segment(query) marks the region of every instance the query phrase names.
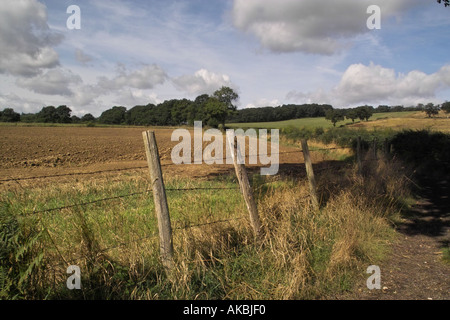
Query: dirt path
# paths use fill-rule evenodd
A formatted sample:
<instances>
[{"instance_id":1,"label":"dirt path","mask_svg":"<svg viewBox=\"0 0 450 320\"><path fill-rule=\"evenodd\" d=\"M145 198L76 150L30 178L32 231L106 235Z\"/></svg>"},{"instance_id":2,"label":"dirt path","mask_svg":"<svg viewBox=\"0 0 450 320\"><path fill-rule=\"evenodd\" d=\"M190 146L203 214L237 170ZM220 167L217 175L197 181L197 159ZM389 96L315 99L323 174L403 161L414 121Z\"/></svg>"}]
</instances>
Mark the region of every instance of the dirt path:
<instances>
[{"instance_id":1,"label":"dirt path","mask_svg":"<svg viewBox=\"0 0 450 320\"><path fill-rule=\"evenodd\" d=\"M381 290L371 290L367 289L365 282L369 275L362 281L355 292L343 299L376 300L450 300L450 264L443 263L443 248L448 248L450 241L450 178L436 182L423 180L424 189L422 193L422 197L413 208L403 223L396 227L400 237L393 245L392 255L380 266L381 272Z\"/></svg>"}]
</instances>

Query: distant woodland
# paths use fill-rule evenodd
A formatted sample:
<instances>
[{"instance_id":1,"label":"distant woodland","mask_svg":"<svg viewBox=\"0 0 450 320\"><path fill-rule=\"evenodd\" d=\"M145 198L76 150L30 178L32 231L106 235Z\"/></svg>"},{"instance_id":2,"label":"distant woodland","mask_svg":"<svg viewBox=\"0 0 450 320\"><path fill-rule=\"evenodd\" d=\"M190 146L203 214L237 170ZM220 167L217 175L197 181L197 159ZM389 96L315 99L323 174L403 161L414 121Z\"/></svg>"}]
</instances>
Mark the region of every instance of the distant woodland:
<instances>
[{"instance_id":1,"label":"distant woodland","mask_svg":"<svg viewBox=\"0 0 450 320\"><path fill-rule=\"evenodd\" d=\"M291 104L274 107L248 108L237 110L235 103L239 96L230 88L223 87L211 95L204 94L199 96L194 100L182 99L167 100L159 104L138 105L128 109L122 106L115 106L103 112L98 118L89 113L79 117L72 114L72 110L65 105L56 106L45 106L38 113L20 114L7 107L0 111L0 122L55 123L75 123L150 126L165 126L188 125L192 124L196 121L201 121L206 125L212 127L221 127L228 123L271 122L302 118L325 117L334 124L345 119L354 119L368 120L374 113L412 111L425 111L429 117L437 113L441 108L446 111L450 109L450 103L446 102L441 106L430 103L426 105L420 104L412 107L382 105L375 107L366 105L348 109L336 108L328 104Z\"/></svg>"}]
</instances>

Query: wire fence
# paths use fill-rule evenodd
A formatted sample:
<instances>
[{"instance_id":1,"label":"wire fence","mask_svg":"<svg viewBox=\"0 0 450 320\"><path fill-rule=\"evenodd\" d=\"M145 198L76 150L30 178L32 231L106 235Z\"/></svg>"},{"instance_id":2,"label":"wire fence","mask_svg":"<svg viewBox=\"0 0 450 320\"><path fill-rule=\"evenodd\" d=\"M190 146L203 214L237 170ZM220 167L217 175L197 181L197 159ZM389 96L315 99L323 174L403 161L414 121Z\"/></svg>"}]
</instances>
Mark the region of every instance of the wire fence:
<instances>
[{"instance_id":1,"label":"wire fence","mask_svg":"<svg viewBox=\"0 0 450 320\"><path fill-rule=\"evenodd\" d=\"M17 215L24 217L46 213L50 213L78 207L83 207L111 201L123 199L146 194L152 195L151 190L147 189L146 190L110 197L103 198L51 208L29 211ZM103 170L99 170L88 172L74 172L70 173L28 177L19 177L4 179L0 180L0 183L10 182L14 181L31 180L54 178L83 175L97 175L107 173L121 172L137 170L148 169L148 166L138 166L134 167ZM237 217L233 218L217 220L194 224L184 222L186 225L175 227L173 231L177 231L217 224L224 223L245 219L244 217ZM234 187L197 187L175 188L164 188L168 192L182 192L214 190L241 190L240 186ZM103 249L96 253L101 254L136 242L159 237L155 231L154 233L125 242L121 242ZM336 147L332 148L314 148L309 151L313 152L327 152L342 149L349 149L345 147ZM328 170L337 170L345 167L341 164L314 169L317 172L322 172ZM303 150L293 150L274 153L270 155L296 154L302 154ZM261 182L258 182L258 186L268 185L280 181L281 179ZM211 161L216 160L233 160L232 157L226 156L221 158L207 159ZM170 163L162 163L160 167L177 166L179 164ZM84 258L84 255L70 259L75 260ZM260 155L247 154L246 158ZM55 250L59 252L58 246L54 243ZM311 195L307 195L301 199L308 199ZM60 258L66 262L62 256ZM195 162L192 164L201 164ZM47 229L47 233L50 235Z\"/></svg>"},{"instance_id":2,"label":"wire fence","mask_svg":"<svg viewBox=\"0 0 450 320\"><path fill-rule=\"evenodd\" d=\"M96 204L98 203L110 201L126 198L139 195L151 194L149 189L144 191L131 193L112 197L108 197L85 202L52 208L30 211L19 214L21 216L27 216L35 214L47 213L57 211ZM138 166L134 167L103 170L99 170L88 172L82 172L62 174L28 177L21 177L5 179L0 180L0 182L5 182L51 178L71 176L82 175L96 175L105 173L120 172L136 170L148 169L148 166ZM173 192L211 190L239 190L239 187L193 187L191 188L167 188L164 190ZM342 168L342 164L315 169L315 172L320 172L328 170L333 170ZM343 149L349 149L345 147L336 147L332 148L323 148L310 150L311 152L336 150ZM273 153L278 155L287 154L303 153L303 150L293 150L292 151L288 151ZM178 164L170 163L165 163L160 165L161 167L174 166L178 166ZM211 160L233 160L229 157L222 157L224 158L208 159ZM273 180L259 184L262 185L266 185L280 180ZM256 156L258 155L246 155L246 157ZM370 161L373 159L363 160L366 161Z\"/></svg>"},{"instance_id":3,"label":"wire fence","mask_svg":"<svg viewBox=\"0 0 450 320\"><path fill-rule=\"evenodd\" d=\"M19 181L36 180L40 179L57 178L73 176L93 175L97 175L107 173L122 172L138 170L148 169L148 166L135 166L137 167L121 168L103 170L99 170L86 172L76 172L60 174L44 175L39 176L23 177L12 177L5 179L0 179L0 183ZM281 152L273 153L268 154L267 156L288 154L302 154L303 150L299 150L285 151ZM333 148L329 148L311 149L310 152L322 151L326 151L348 149L350 149L346 147L337 147ZM208 158L207 161L232 161L234 159L229 156L218 158ZM179 166L184 164L176 164L172 162L166 163L161 163L161 167L175 166ZM258 154L247 154L243 157L247 158L252 157L256 157L261 156ZM192 164L197 165L204 164L203 159L201 162L197 162L193 161L187 164ZM234 163L231 162L230 165Z\"/></svg>"}]
</instances>

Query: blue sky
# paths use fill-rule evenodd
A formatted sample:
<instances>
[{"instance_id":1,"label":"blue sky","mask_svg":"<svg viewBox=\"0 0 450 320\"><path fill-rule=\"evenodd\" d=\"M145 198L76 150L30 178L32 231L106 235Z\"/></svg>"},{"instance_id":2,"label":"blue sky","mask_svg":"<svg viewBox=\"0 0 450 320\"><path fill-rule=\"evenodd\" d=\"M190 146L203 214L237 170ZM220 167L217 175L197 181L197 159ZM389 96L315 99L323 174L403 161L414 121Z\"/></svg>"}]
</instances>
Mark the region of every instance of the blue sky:
<instances>
[{"instance_id":1,"label":"blue sky","mask_svg":"<svg viewBox=\"0 0 450 320\"><path fill-rule=\"evenodd\" d=\"M0 108L11 107L20 112L36 112L46 105L68 105L77 116L90 112L96 116L113 105L122 105L130 108L139 104L158 103L168 99L186 98L193 99L203 93L211 94L223 85L230 86L239 93L238 108L273 106L290 103L328 103L337 108L369 104L412 105L431 102L440 103L450 99L450 9L432 0L277 0L219 0L165 1L34 0L0 0ZM367 6L377 4L381 10L381 30L369 30L366 25L368 17ZM65 10L71 5L80 6L81 30L69 30L65 23L70 16Z\"/></svg>"}]
</instances>

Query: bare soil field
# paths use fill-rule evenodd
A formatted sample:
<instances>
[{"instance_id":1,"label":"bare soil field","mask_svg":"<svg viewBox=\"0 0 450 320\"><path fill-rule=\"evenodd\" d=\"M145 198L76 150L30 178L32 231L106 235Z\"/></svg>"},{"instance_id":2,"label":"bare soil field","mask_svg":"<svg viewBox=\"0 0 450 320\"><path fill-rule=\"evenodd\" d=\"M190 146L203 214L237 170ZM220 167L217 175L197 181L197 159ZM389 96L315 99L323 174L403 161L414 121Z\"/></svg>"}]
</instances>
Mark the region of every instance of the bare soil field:
<instances>
[{"instance_id":1,"label":"bare soil field","mask_svg":"<svg viewBox=\"0 0 450 320\"><path fill-rule=\"evenodd\" d=\"M233 166L228 164L218 165L195 164L172 166L171 155L172 148L180 141L171 142L171 136L174 128L146 128L142 127L132 128L66 127L28 127L0 126L0 172L1 180L20 178L70 174L104 171L139 167L145 169L147 164L145 154L142 132L146 130L155 130L156 137L164 173L168 174L194 178L204 178L209 176L234 172ZM288 147L280 146L280 163L294 166L303 163L303 156L299 147ZM312 159L314 163L322 162L328 159L324 153L312 152ZM55 182L73 178L69 176L46 179ZM13 181L2 182L3 186L18 183ZM44 179L34 180L29 183L41 183ZM203 142L203 149L209 142ZM21 181L21 185L29 182Z\"/></svg>"}]
</instances>

